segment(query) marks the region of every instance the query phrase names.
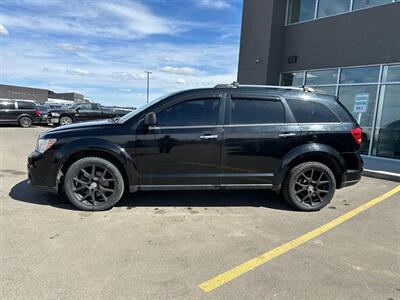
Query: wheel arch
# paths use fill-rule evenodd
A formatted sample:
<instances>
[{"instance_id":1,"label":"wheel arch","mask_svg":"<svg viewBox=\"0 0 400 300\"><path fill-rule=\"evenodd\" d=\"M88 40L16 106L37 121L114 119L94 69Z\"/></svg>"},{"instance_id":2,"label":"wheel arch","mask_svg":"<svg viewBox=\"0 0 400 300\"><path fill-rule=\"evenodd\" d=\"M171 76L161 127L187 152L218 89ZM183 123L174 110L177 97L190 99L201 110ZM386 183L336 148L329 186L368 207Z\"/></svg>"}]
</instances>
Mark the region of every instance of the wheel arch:
<instances>
[{"instance_id":1,"label":"wheel arch","mask_svg":"<svg viewBox=\"0 0 400 300\"><path fill-rule=\"evenodd\" d=\"M57 176L59 180L59 184L63 185L63 177L65 176L66 172L71 165L78 160L85 157L99 157L111 161L120 171L126 187L137 186L138 182L137 169L134 161L125 150L116 145L110 143L104 140L90 139L85 140L79 140L69 144L65 150L60 152L60 161Z\"/></svg>"},{"instance_id":2,"label":"wheel arch","mask_svg":"<svg viewBox=\"0 0 400 300\"><path fill-rule=\"evenodd\" d=\"M336 181L336 187L339 188L344 180L343 175L346 170L346 164L343 158L338 151L331 147L327 145L319 144L309 144L298 147L290 152L282 159L280 164L277 169L275 179L274 186L279 191L283 183L289 170L295 166L308 161L314 161L322 163L328 166L332 171L335 177Z\"/></svg>"}]
</instances>

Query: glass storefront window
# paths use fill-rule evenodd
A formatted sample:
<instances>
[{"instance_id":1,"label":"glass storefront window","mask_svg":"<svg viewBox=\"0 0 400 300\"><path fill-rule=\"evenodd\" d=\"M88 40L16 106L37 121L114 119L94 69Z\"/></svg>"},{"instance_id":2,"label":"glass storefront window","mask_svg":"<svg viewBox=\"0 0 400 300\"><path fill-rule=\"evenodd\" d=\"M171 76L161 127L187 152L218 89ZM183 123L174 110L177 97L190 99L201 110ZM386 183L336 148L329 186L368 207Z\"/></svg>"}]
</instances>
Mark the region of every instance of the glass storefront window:
<instances>
[{"instance_id":1,"label":"glass storefront window","mask_svg":"<svg viewBox=\"0 0 400 300\"><path fill-rule=\"evenodd\" d=\"M377 90L377 85L363 85L359 86L341 86L339 89L339 101L341 101L361 126L363 130L363 140L360 151L363 154L368 154L369 146L371 139L373 121ZM363 108L364 112L355 112L355 100L359 97L367 97L367 103L364 109Z\"/></svg>"},{"instance_id":2,"label":"glass storefront window","mask_svg":"<svg viewBox=\"0 0 400 300\"><path fill-rule=\"evenodd\" d=\"M350 4L351 0L319 0L318 11L318 17L324 17L341 13L346 12L350 10Z\"/></svg>"},{"instance_id":3,"label":"glass storefront window","mask_svg":"<svg viewBox=\"0 0 400 300\"><path fill-rule=\"evenodd\" d=\"M304 81L304 72L295 72L291 73L282 73L281 78L281 85L284 86L302 86Z\"/></svg>"},{"instance_id":4,"label":"glass storefront window","mask_svg":"<svg viewBox=\"0 0 400 300\"><path fill-rule=\"evenodd\" d=\"M312 85L331 84L335 84L337 83L338 69L334 69L330 70L314 71L307 72L306 77L306 85Z\"/></svg>"},{"instance_id":5,"label":"glass storefront window","mask_svg":"<svg viewBox=\"0 0 400 300\"><path fill-rule=\"evenodd\" d=\"M391 0L354 0L353 8L354 10L359 9L375 6L381 5L394 2Z\"/></svg>"},{"instance_id":6,"label":"glass storefront window","mask_svg":"<svg viewBox=\"0 0 400 300\"><path fill-rule=\"evenodd\" d=\"M379 156L400 159L400 85L382 85L381 88L378 113L375 129L375 135L373 149L373 154Z\"/></svg>"},{"instance_id":7,"label":"glass storefront window","mask_svg":"<svg viewBox=\"0 0 400 300\"><path fill-rule=\"evenodd\" d=\"M288 18L287 23L290 24L298 22L314 19L315 11L316 0L289 0L288 13Z\"/></svg>"},{"instance_id":8,"label":"glass storefront window","mask_svg":"<svg viewBox=\"0 0 400 300\"><path fill-rule=\"evenodd\" d=\"M346 83L344 84L355 83L375 83L379 81L379 73L380 67L378 66L373 66L371 67L364 67L350 68L346 68L342 69L341 74L340 83Z\"/></svg>"},{"instance_id":9,"label":"glass storefront window","mask_svg":"<svg viewBox=\"0 0 400 300\"><path fill-rule=\"evenodd\" d=\"M385 66L383 70L383 76L382 81L385 82L400 82L400 65L392 65L388 66Z\"/></svg>"},{"instance_id":10,"label":"glass storefront window","mask_svg":"<svg viewBox=\"0 0 400 300\"><path fill-rule=\"evenodd\" d=\"M315 88L317 92L320 91L321 91L328 95L335 96L336 96L336 86L314 86L316 87L310 86L313 88Z\"/></svg>"}]
</instances>

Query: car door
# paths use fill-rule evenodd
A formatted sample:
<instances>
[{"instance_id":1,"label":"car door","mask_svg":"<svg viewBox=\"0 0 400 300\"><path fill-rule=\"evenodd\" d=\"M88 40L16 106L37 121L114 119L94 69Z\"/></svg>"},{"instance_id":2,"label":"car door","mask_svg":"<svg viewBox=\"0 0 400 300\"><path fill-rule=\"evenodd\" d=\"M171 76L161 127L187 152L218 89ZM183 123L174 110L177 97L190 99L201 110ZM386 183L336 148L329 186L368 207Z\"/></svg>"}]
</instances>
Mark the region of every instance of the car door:
<instances>
[{"instance_id":1,"label":"car door","mask_svg":"<svg viewBox=\"0 0 400 300\"><path fill-rule=\"evenodd\" d=\"M283 156L298 145L298 136L300 129L298 125L294 123L291 124L286 122L291 116L286 107L286 103L279 97L275 95L253 94L247 94L238 92L232 94L226 106L223 146L222 149L221 184L228 185L235 185L267 187L271 187L279 162Z\"/></svg>"},{"instance_id":2,"label":"car door","mask_svg":"<svg viewBox=\"0 0 400 300\"><path fill-rule=\"evenodd\" d=\"M82 103L77 106L75 116L76 120L77 120L80 122L84 121L88 121L94 119L93 114L92 104L88 103Z\"/></svg>"},{"instance_id":3,"label":"car door","mask_svg":"<svg viewBox=\"0 0 400 300\"><path fill-rule=\"evenodd\" d=\"M223 99L220 93L213 93L194 96L182 97L169 101L155 110L157 121L157 126L148 129L142 123L138 124L136 139L136 156L140 178L140 183L143 189L148 188L152 189L160 187L179 188L206 188L217 185L220 171L222 139L222 125Z\"/></svg>"}]
</instances>

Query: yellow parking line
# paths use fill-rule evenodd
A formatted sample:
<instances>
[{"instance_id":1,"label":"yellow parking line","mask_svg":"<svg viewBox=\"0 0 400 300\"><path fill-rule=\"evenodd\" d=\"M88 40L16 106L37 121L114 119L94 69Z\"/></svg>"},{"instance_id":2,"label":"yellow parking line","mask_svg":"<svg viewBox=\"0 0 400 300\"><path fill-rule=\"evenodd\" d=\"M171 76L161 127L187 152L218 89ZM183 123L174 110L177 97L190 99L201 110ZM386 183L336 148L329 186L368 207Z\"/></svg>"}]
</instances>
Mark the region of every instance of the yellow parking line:
<instances>
[{"instance_id":1,"label":"yellow parking line","mask_svg":"<svg viewBox=\"0 0 400 300\"><path fill-rule=\"evenodd\" d=\"M199 283L199 288L205 292L209 292L249 271L293 249L326 232L357 215L394 195L400 191L400 184L398 186L384 194L354 209L319 227L291 241L281 245L241 264L223 273L200 284Z\"/></svg>"}]
</instances>

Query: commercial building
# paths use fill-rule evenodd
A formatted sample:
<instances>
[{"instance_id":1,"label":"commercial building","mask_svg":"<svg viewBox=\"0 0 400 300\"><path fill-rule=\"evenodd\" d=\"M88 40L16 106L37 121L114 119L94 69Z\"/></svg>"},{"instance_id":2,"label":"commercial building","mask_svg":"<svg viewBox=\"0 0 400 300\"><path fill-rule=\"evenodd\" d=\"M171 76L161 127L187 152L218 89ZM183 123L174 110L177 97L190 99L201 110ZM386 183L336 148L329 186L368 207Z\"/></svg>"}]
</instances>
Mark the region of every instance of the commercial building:
<instances>
[{"instance_id":1,"label":"commercial building","mask_svg":"<svg viewBox=\"0 0 400 300\"><path fill-rule=\"evenodd\" d=\"M75 103L80 102L86 102L83 95L76 93L70 92L72 93L56 93L52 91L45 89L17 86L0 84L0 98L9 99L31 100L36 101L42 104L46 102L50 98L54 99L67 100L75 102Z\"/></svg>"},{"instance_id":2,"label":"commercial building","mask_svg":"<svg viewBox=\"0 0 400 300\"><path fill-rule=\"evenodd\" d=\"M239 83L298 86L307 85L337 96L359 122L366 134L361 150L365 160L369 163L389 171L400 173L400 2L390 0L244 0L238 79Z\"/></svg>"}]
</instances>

